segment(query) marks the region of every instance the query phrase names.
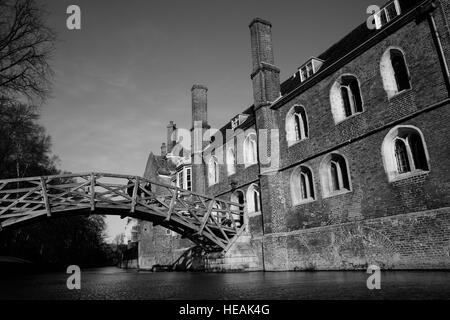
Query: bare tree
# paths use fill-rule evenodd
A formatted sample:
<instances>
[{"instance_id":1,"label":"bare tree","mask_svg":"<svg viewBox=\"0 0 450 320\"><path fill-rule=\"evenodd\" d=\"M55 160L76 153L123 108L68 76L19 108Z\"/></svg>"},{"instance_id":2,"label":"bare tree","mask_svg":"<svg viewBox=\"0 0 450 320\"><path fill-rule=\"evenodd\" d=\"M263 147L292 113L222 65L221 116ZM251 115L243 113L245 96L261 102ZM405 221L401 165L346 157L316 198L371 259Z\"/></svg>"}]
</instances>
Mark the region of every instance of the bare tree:
<instances>
[{"instance_id":1,"label":"bare tree","mask_svg":"<svg viewBox=\"0 0 450 320\"><path fill-rule=\"evenodd\" d=\"M39 175L48 174L56 172L56 166L58 159L51 154L51 141L50 136L46 133L44 128L38 123L39 115L36 107L27 105L13 100L7 100L0 97L0 179L16 177L19 178L31 175Z\"/></svg>"},{"instance_id":2,"label":"bare tree","mask_svg":"<svg viewBox=\"0 0 450 320\"><path fill-rule=\"evenodd\" d=\"M24 96L30 99L39 98L41 101L48 97L50 88L50 80L53 73L48 63L54 49L55 35L52 30L47 27L43 21L45 14L44 10L38 6L35 0L0 0L0 95L12 97Z\"/></svg>"}]
</instances>

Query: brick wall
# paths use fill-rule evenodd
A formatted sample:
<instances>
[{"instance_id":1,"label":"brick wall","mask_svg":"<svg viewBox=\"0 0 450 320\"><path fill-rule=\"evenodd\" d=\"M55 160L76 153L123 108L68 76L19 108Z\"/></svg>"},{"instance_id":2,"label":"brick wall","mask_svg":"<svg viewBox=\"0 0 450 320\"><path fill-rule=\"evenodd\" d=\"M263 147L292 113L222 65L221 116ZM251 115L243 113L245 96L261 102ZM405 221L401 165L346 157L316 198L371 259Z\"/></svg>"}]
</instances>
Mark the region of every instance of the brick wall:
<instances>
[{"instance_id":1,"label":"brick wall","mask_svg":"<svg viewBox=\"0 0 450 320\"><path fill-rule=\"evenodd\" d=\"M141 221L140 226L140 235L138 253L139 251L139 269L150 269L155 265L172 265L190 248L194 246L192 242L187 239L182 239L180 235L167 235L167 229L159 226L155 226L150 222Z\"/></svg>"},{"instance_id":2,"label":"brick wall","mask_svg":"<svg viewBox=\"0 0 450 320\"><path fill-rule=\"evenodd\" d=\"M366 269L368 265L374 264L384 269L448 269L450 265L450 208L440 209L366 220L362 221L295 231L289 233L268 235L264 240L264 247L265 269L269 271L280 270L328 270L351 269Z\"/></svg>"},{"instance_id":3,"label":"brick wall","mask_svg":"<svg viewBox=\"0 0 450 320\"><path fill-rule=\"evenodd\" d=\"M413 21L380 42L314 86L303 92L277 110L277 119L280 130L281 161L283 169L274 176L261 178L263 204L264 236L255 238L263 240L265 265L266 270L348 269L363 268L372 263L384 268L449 268L450 226L449 222L450 202L450 147L448 143L450 136L450 106L446 104L438 108L401 120L434 104L442 101L448 97L441 68L431 35L428 21L417 22ZM381 147L384 138L393 125L411 125L420 129L423 134L429 155L430 172L394 182L389 182L383 163ZM343 74L354 74L360 82L363 104L363 112L337 124L333 118L330 105L330 89L336 79ZM412 89L402 93L389 100L384 90L380 72L380 60L383 53L391 46L403 49L411 77ZM351 184L351 192L324 198L319 171L321 161L330 150L343 155L347 159ZM292 204L289 180L299 160L313 171L316 201L296 206ZM309 125L309 138L288 148L285 138L285 118L289 110L298 103L306 109ZM444 9L438 8L434 14L445 52L449 53L449 30L442 12L449 9L449 1L444 1ZM284 197L271 191L281 187Z\"/></svg>"}]
</instances>

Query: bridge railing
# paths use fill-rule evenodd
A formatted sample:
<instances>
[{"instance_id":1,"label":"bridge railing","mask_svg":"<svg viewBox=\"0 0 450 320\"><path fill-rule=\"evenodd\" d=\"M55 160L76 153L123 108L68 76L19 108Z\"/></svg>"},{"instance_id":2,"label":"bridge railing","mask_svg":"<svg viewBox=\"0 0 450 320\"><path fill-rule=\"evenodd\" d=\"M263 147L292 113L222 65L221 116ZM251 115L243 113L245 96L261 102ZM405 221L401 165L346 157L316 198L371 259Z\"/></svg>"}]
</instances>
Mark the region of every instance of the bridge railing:
<instances>
[{"instance_id":1,"label":"bridge railing","mask_svg":"<svg viewBox=\"0 0 450 320\"><path fill-rule=\"evenodd\" d=\"M152 181L148 179L136 176L105 173L84 173L80 174L66 174L16 179L0 180L0 228L9 226L35 218L45 216L49 217L56 213L75 211L89 211L102 210L102 212L120 212L122 216L138 216L144 212L153 214L145 217L188 237L192 240L207 247L225 250L232 240L244 227L244 208L239 204L186 190L174 186Z\"/></svg>"}]
</instances>

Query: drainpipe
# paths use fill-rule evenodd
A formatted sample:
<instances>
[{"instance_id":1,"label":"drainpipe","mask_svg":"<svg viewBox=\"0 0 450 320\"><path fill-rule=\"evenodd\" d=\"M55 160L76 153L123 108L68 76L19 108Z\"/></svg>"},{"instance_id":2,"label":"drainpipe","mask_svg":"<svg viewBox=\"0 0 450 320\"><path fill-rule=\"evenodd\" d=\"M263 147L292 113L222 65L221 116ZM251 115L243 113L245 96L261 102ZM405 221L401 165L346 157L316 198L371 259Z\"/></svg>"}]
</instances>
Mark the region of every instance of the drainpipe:
<instances>
[{"instance_id":1,"label":"drainpipe","mask_svg":"<svg viewBox=\"0 0 450 320\"><path fill-rule=\"evenodd\" d=\"M431 31L432 36L435 46L437 50L439 60L443 74L446 87L449 98L450 96L450 76L448 67L444 52L437 27L432 13L437 7L434 2L429 5L430 10L427 14L427 18Z\"/></svg>"}]
</instances>

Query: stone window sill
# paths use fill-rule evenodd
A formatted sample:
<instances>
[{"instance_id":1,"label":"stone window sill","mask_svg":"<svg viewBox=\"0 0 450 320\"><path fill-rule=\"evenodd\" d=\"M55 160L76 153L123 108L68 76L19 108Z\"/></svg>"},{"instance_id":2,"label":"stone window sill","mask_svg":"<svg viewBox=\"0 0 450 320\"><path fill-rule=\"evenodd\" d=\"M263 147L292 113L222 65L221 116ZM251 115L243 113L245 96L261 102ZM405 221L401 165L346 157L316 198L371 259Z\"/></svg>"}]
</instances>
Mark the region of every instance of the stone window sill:
<instances>
[{"instance_id":1,"label":"stone window sill","mask_svg":"<svg viewBox=\"0 0 450 320\"><path fill-rule=\"evenodd\" d=\"M323 199L331 198L333 197L340 196L345 194L350 193L353 191L351 190L345 189L343 190L335 191L326 195L323 196Z\"/></svg>"},{"instance_id":2,"label":"stone window sill","mask_svg":"<svg viewBox=\"0 0 450 320\"><path fill-rule=\"evenodd\" d=\"M354 118L366 112L364 111L366 110L364 110L360 112L356 112L356 113L349 116L343 119L336 123L336 125L339 125L344 123L349 120Z\"/></svg>"},{"instance_id":3,"label":"stone window sill","mask_svg":"<svg viewBox=\"0 0 450 320\"><path fill-rule=\"evenodd\" d=\"M403 97L401 96L405 96L408 93L412 91L412 88L408 89L405 89L401 91L398 92L392 96L387 99L390 101Z\"/></svg>"},{"instance_id":4,"label":"stone window sill","mask_svg":"<svg viewBox=\"0 0 450 320\"><path fill-rule=\"evenodd\" d=\"M292 141L287 141L288 148L292 147L298 144L307 140L309 140L309 137L307 137L305 138L300 140Z\"/></svg>"},{"instance_id":5,"label":"stone window sill","mask_svg":"<svg viewBox=\"0 0 450 320\"><path fill-rule=\"evenodd\" d=\"M296 207L311 203L316 201L316 199L312 198L308 198L310 199L305 199L300 201L296 203L295 202L293 206Z\"/></svg>"},{"instance_id":6,"label":"stone window sill","mask_svg":"<svg viewBox=\"0 0 450 320\"><path fill-rule=\"evenodd\" d=\"M413 171L397 175L389 181L392 183L397 182L404 180L406 180L410 178L423 176L428 175L430 171L428 170L415 170Z\"/></svg>"}]
</instances>

